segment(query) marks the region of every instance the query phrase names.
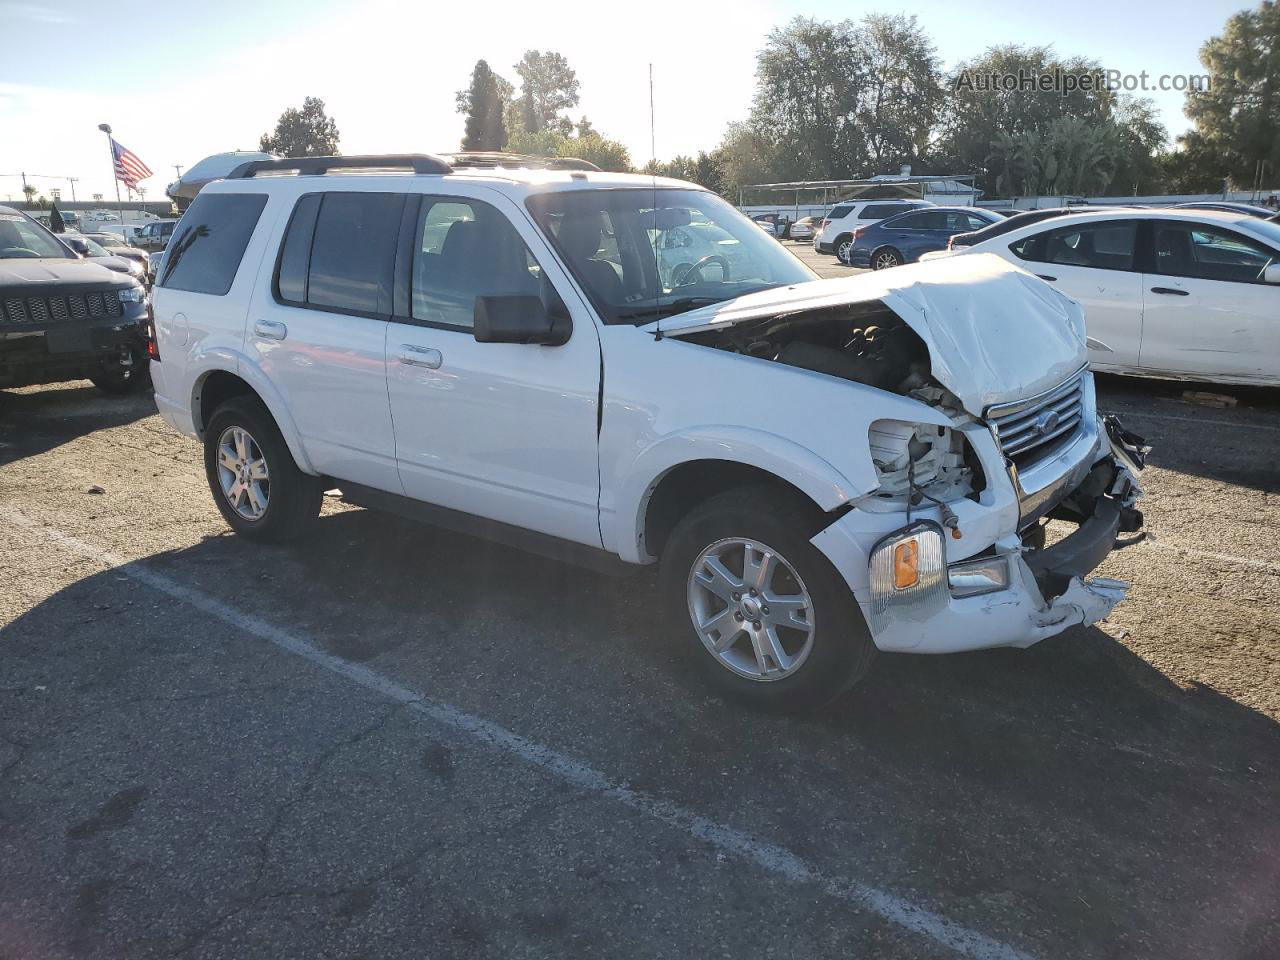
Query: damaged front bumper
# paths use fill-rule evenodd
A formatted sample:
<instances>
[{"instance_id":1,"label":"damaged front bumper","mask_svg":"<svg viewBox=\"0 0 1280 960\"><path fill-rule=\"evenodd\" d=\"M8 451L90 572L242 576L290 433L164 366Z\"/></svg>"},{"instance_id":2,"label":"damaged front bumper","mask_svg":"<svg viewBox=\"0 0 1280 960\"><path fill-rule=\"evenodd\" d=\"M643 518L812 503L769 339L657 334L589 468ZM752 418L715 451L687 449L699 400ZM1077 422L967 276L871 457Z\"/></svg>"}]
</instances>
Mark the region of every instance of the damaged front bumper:
<instances>
[{"instance_id":1,"label":"damaged front bumper","mask_svg":"<svg viewBox=\"0 0 1280 960\"><path fill-rule=\"evenodd\" d=\"M1054 482L1052 499L1027 494L1014 474L1008 483L992 484L978 503L968 499L949 504L958 521L959 538L944 525L936 507L913 512L913 522L904 527L901 513L874 513L854 508L812 540L844 576L859 601L877 647L888 652L946 653L1005 646L1026 647L1075 625L1093 623L1107 616L1125 594L1127 582L1088 576L1114 548L1128 544L1117 537L1140 530L1143 515L1133 505L1142 492L1135 477L1147 449L1109 417L1090 438L1081 458L1062 474L1070 483ZM1027 534L1041 516L1075 522L1078 529L1047 548ZM906 540L921 566L919 578L905 588L894 582L894 565ZM969 437L985 463L1000 456L977 432ZM1034 516L1029 526L1025 507L1033 503Z\"/></svg>"}]
</instances>

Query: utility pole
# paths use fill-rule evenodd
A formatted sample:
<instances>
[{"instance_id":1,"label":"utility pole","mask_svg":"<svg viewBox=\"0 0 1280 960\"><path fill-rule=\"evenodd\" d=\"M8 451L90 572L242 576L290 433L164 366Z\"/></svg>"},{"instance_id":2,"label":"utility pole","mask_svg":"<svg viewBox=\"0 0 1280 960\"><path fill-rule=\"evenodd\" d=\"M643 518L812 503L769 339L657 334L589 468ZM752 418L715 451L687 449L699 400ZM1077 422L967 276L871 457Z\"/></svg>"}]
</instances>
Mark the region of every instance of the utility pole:
<instances>
[{"instance_id":1,"label":"utility pole","mask_svg":"<svg viewBox=\"0 0 1280 960\"><path fill-rule=\"evenodd\" d=\"M182 164L173 164L176 173L178 178L181 178Z\"/></svg>"},{"instance_id":2,"label":"utility pole","mask_svg":"<svg viewBox=\"0 0 1280 960\"><path fill-rule=\"evenodd\" d=\"M70 184L72 196L72 202L75 203L76 201L75 190L75 184L79 178L71 177L66 178Z\"/></svg>"}]
</instances>

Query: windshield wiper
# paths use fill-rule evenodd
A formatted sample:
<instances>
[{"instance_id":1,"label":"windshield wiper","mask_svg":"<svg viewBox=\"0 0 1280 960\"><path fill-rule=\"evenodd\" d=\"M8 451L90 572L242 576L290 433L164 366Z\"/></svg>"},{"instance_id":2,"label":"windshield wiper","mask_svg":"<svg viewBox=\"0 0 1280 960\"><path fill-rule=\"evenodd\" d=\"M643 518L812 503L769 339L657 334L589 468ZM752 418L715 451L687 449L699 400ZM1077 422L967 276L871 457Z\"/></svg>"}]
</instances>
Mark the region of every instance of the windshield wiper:
<instances>
[{"instance_id":1,"label":"windshield wiper","mask_svg":"<svg viewBox=\"0 0 1280 960\"><path fill-rule=\"evenodd\" d=\"M651 317L660 318L675 315L697 307L723 302L725 298L702 296L681 298L666 304L652 304L642 307L617 313L616 317L620 320L630 320Z\"/></svg>"}]
</instances>

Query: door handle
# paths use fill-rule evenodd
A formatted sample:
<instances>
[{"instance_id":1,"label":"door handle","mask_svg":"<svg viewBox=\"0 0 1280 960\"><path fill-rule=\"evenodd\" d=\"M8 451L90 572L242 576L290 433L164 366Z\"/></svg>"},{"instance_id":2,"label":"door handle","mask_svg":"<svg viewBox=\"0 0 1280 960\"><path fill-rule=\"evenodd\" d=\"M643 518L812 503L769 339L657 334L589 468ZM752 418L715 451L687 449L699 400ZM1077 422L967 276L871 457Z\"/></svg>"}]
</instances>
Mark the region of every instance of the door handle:
<instances>
[{"instance_id":1,"label":"door handle","mask_svg":"<svg viewBox=\"0 0 1280 960\"><path fill-rule=\"evenodd\" d=\"M1150 289L1152 293L1169 295L1184 296L1190 295L1188 291L1174 288L1162 287L1154 287Z\"/></svg>"},{"instance_id":2,"label":"door handle","mask_svg":"<svg viewBox=\"0 0 1280 960\"><path fill-rule=\"evenodd\" d=\"M401 363L409 365L437 369L442 365L442 354L438 349L406 344L402 344L398 359Z\"/></svg>"},{"instance_id":3,"label":"door handle","mask_svg":"<svg viewBox=\"0 0 1280 960\"><path fill-rule=\"evenodd\" d=\"M1051 282L1054 282L1058 279L1054 276L1047 275L1041 274L1037 274L1037 277L1043 280Z\"/></svg>"},{"instance_id":4,"label":"door handle","mask_svg":"<svg viewBox=\"0 0 1280 960\"><path fill-rule=\"evenodd\" d=\"M284 340L287 335L287 327L283 322L264 320L257 320L254 324L254 331L256 335L267 339L278 340Z\"/></svg>"}]
</instances>

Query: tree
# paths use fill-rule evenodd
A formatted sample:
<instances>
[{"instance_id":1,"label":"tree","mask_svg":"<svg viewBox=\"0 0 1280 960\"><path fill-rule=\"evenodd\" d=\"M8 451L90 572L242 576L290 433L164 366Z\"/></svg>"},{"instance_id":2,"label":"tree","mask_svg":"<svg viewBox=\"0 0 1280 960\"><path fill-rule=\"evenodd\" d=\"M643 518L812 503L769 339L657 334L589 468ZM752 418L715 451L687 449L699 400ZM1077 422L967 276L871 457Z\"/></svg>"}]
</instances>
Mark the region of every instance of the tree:
<instances>
[{"instance_id":1,"label":"tree","mask_svg":"<svg viewBox=\"0 0 1280 960\"><path fill-rule=\"evenodd\" d=\"M549 51L545 53L530 49L514 67L520 79L521 89L518 105L521 124L526 131L537 133L549 126L561 128L566 135L572 128L571 122L559 115L561 111L576 106L579 101L579 83L574 72L561 54Z\"/></svg>"},{"instance_id":2,"label":"tree","mask_svg":"<svg viewBox=\"0 0 1280 960\"><path fill-rule=\"evenodd\" d=\"M37 193L37 188L30 184L24 184L22 190L25 197L25 204L29 209L33 206L35 197Z\"/></svg>"},{"instance_id":3,"label":"tree","mask_svg":"<svg viewBox=\"0 0 1280 960\"><path fill-rule=\"evenodd\" d=\"M858 124L865 132L869 159L875 173L888 172L899 164L917 161L928 149L931 135L938 122L945 96L941 83L941 69L933 44L914 17L877 15L866 16L857 41L866 53L867 75L859 93Z\"/></svg>"},{"instance_id":4,"label":"tree","mask_svg":"<svg viewBox=\"0 0 1280 960\"><path fill-rule=\"evenodd\" d=\"M282 113L273 132L260 137L260 150L286 157L329 156L338 155L339 133L335 121L327 116L323 99L306 97L301 108L289 108Z\"/></svg>"},{"instance_id":5,"label":"tree","mask_svg":"<svg viewBox=\"0 0 1280 960\"><path fill-rule=\"evenodd\" d=\"M1229 17L1221 35L1210 38L1200 50L1200 60L1209 73L1207 89L1188 91L1184 110L1195 126L1194 135L1183 140L1189 157L1218 153L1213 173L1228 176L1237 184L1253 186L1261 176L1280 173L1280 7L1272 0L1265 0L1256 7Z\"/></svg>"},{"instance_id":6,"label":"tree","mask_svg":"<svg viewBox=\"0 0 1280 960\"><path fill-rule=\"evenodd\" d=\"M1057 59L1049 48L1008 45L989 48L980 57L960 63L953 74L931 163L937 168L952 168L941 172L977 173L980 187L989 192L996 191L1000 170L990 168L987 161L1000 162L993 149L1001 134L1016 137L1034 131L1043 131L1058 117L1076 117L1091 125L1100 125L1108 121L1116 96L1096 82L1082 83L1071 91L1008 88L992 81L993 77L1035 78L1060 73L1078 78L1088 76L1092 80L1100 76L1101 65L1084 58Z\"/></svg>"},{"instance_id":7,"label":"tree","mask_svg":"<svg viewBox=\"0 0 1280 960\"><path fill-rule=\"evenodd\" d=\"M566 157L576 157L591 162L602 170L616 172L629 172L632 168L631 160L628 149L622 143L608 139L594 131L587 134L562 139L556 146L556 155Z\"/></svg>"},{"instance_id":8,"label":"tree","mask_svg":"<svg viewBox=\"0 0 1280 960\"><path fill-rule=\"evenodd\" d=\"M484 60L478 60L474 68L469 89L458 91L456 98L458 112L466 115L464 136L461 144L462 150L500 151L505 146L507 137L504 121L504 110L512 92L512 85L495 74Z\"/></svg>"},{"instance_id":9,"label":"tree","mask_svg":"<svg viewBox=\"0 0 1280 960\"><path fill-rule=\"evenodd\" d=\"M1116 160L1116 171L1107 192L1114 195L1146 195L1160 192L1166 188L1164 175L1159 160L1168 142L1168 131L1159 120L1155 104L1151 99L1118 96L1113 113L1113 121L1117 131L1119 150Z\"/></svg>"}]
</instances>

